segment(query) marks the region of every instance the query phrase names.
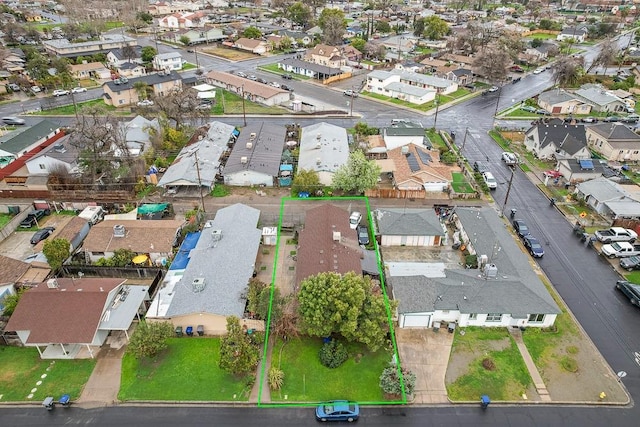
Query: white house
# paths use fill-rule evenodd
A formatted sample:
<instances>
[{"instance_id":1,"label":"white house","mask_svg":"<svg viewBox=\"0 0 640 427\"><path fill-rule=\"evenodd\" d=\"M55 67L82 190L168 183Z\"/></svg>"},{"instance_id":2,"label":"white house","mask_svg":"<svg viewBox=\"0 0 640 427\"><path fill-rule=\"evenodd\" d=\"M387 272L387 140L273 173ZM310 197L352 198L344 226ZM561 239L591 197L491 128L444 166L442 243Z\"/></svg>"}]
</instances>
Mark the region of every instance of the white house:
<instances>
[{"instance_id":1,"label":"white house","mask_svg":"<svg viewBox=\"0 0 640 427\"><path fill-rule=\"evenodd\" d=\"M74 174L79 172L78 163L79 150L75 146L69 143L70 136L67 135L61 138L54 143L26 161L25 164L30 175L40 175L47 176L53 171L65 170L67 173Z\"/></svg>"},{"instance_id":2,"label":"white house","mask_svg":"<svg viewBox=\"0 0 640 427\"><path fill-rule=\"evenodd\" d=\"M166 53L158 54L154 57L153 62L154 69L161 70L167 70L171 71L176 70L181 70L183 66L183 60L181 55L177 52L170 52Z\"/></svg>"},{"instance_id":3,"label":"white house","mask_svg":"<svg viewBox=\"0 0 640 427\"><path fill-rule=\"evenodd\" d=\"M578 43L583 43L587 36L588 32L586 27L579 28L577 27L567 27L562 30L556 37L556 41L574 40Z\"/></svg>"},{"instance_id":4,"label":"white house","mask_svg":"<svg viewBox=\"0 0 640 427\"><path fill-rule=\"evenodd\" d=\"M410 144L415 144L419 146L423 145L427 146L430 145L428 140L425 135L425 128L420 124L406 121L403 121L393 125L382 129L382 134L386 148L389 151L402 146Z\"/></svg>"},{"instance_id":5,"label":"white house","mask_svg":"<svg viewBox=\"0 0 640 427\"><path fill-rule=\"evenodd\" d=\"M377 209L374 213L376 235L380 236L381 246L440 246L445 235L445 229L438 216L433 209Z\"/></svg>"},{"instance_id":6,"label":"white house","mask_svg":"<svg viewBox=\"0 0 640 427\"><path fill-rule=\"evenodd\" d=\"M322 122L302 128L298 166L298 170L312 170L318 172L320 182L324 185L331 185L334 174L340 166L346 164L349 154L348 138L346 129L328 123Z\"/></svg>"},{"instance_id":7,"label":"white house","mask_svg":"<svg viewBox=\"0 0 640 427\"><path fill-rule=\"evenodd\" d=\"M525 135L524 144L527 149L535 154L536 158L545 159L571 158L580 159L587 159L591 158L591 154L587 146L587 139L584 125L572 125L561 123L556 123L552 124L539 124L534 126L527 131Z\"/></svg>"},{"instance_id":8,"label":"white house","mask_svg":"<svg viewBox=\"0 0 640 427\"><path fill-rule=\"evenodd\" d=\"M435 100L437 94L448 94L454 92L458 89L458 84L454 81L427 75L399 70L392 70L388 71L376 70L367 75L367 80L366 87L368 91L420 105Z\"/></svg>"}]
</instances>

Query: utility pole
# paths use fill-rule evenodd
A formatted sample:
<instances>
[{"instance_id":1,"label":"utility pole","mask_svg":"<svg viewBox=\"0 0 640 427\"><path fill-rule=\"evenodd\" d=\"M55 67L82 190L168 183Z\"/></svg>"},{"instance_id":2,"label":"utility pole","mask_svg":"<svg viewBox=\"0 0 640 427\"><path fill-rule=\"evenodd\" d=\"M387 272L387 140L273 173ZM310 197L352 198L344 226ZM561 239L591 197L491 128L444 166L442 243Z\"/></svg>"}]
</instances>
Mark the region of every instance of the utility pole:
<instances>
[{"instance_id":1,"label":"utility pole","mask_svg":"<svg viewBox=\"0 0 640 427\"><path fill-rule=\"evenodd\" d=\"M439 102L437 92L436 94L435 101L436 111L435 109L434 124L434 130L436 130L437 121L439 106Z\"/></svg>"},{"instance_id":2,"label":"utility pole","mask_svg":"<svg viewBox=\"0 0 640 427\"><path fill-rule=\"evenodd\" d=\"M353 117L353 110L354 96L355 94L353 90L352 89L351 95L351 99L349 105L350 103L350 111L349 116L352 117Z\"/></svg>"},{"instance_id":3,"label":"utility pole","mask_svg":"<svg viewBox=\"0 0 640 427\"><path fill-rule=\"evenodd\" d=\"M198 54L197 50L197 46L194 46L194 50L196 63L196 69L198 70L200 68L199 65Z\"/></svg>"},{"instance_id":4,"label":"utility pole","mask_svg":"<svg viewBox=\"0 0 640 427\"><path fill-rule=\"evenodd\" d=\"M242 101L243 117L244 125L246 128L247 124L246 115L245 98L244 89L244 85L241 86L242 96Z\"/></svg>"},{"instance_id":5,"label":"utility pole","mask_svg":"<svg viewBox=\"0 0 640 427\"><path fill-rule=\"evenodd\" d=\"M201 203L203 213L206 213L204 202L204 197L202 187L201 177L200 172L198 155L198 151L196 150L194 154L195 154L195 163L197 174L198 183L199 187Z\"/></svg>"},{"instance_id":6,"label":"utility pole","mask_svg":"<svg viewBox=\"0 0 640 427\"><path fill-rule=\"evenodd\" d=\"M498 88L498 92L495 110L493 118L493 126L491 127L495 127L495 122L499 107L500 98L501 98L502 85L501 83L503 82L499 82L500 86Z\"/></svg>"},{"instance_id":7,"label":"utility pole","mask_svg":"<svg viewBox=\"0 0 640 427\"><path fill-rule=\"evenodd\" d=\"M467 127L466 126L465 131L462 144L460 151L462 152L464 149L467 137L468 131L469 128Z\"/></svg>"},{"instance_id":8,"label":"utility pole","mask_svg":"<svg viewBox=\"0 0 640 427\"><path fill-rule=\"evenodd\" d=\"M508 186L503 205L502 204L501 215L499 216L503 217L504 215L504 211L506 207L510 193L511 187L515 172L515 166L511 166L511 175L508 184Z\"/></svg>"}]
</instances>

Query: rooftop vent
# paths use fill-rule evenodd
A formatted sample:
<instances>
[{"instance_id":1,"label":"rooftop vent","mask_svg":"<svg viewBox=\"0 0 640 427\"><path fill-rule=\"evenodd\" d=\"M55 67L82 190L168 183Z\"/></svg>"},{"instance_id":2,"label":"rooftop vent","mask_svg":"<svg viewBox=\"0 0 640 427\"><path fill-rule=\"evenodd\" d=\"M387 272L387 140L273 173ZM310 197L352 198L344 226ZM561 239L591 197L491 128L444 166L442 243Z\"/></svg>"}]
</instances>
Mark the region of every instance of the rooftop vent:
<instances>
[{"instance_id":1,"label":"rooftop vent","mask_svg":"<svg viewBox=\"0 0 640 427\"><path fill-rule=\"evenodd\" d=\"M322 161L320 157L319 157L317 158L316 159L316 164L319 165L320 165Z\"/></svg>"},{"instance_id":2,"label":"rooftop vent","mask_svg":"<svg viewBox=\"0 0 640 427\"><path fill-rule=\"evenodd\" d=\"M322 134L318 133L316 137L317 140L321 140L322 136Z\"/></svg>"},{"instance_id":3,"label":"rooftop vent","mask_svg":"<svg viewBox=\"0 0 640 427\"><path fill-rule=\"evenodd\" d=\"M58 283L56 279L54 278L47 280L47 287L50 289L54 289L58 288Z\"/></svg>"},{"instance_id":4,"label":"rooftop vent","mask_svg":"<svg viewBox=\"0 0 640 427\"><path fill-rule=\"evenodd\" d=\"M496 278L498 274L498 270L496 265L494 264L487 264L484 269L484 272L487 278Z\"/></svg>"},{"instance_id":5,"label":"rooftop vent","mask_svg":"<svg viewBox=\"0 0 640 427\"><path fill-rule=\"evenodd\" d=\"M340 242L341 240L341 232L337 231L333 231L332 235L333 241Z\"/></svg>"},{"instance_id":6,"label":"rooftop vent","mask_svg":"<svg viewBox=\"0 0 640 427\"><path fill-rule=\"evenodd\" d=\"M256 137L257 136L255 132L254 132L250 134L250 141L253 141Z\"/></svg>"},{"instance_id":7,"label":"rooftop vent","mask_svg":"<svg viewBox=\"0 0 640 427\"><path fill-rule=\"evenodd\" d=\"M215 229L211 231L212 239L212 241L220 241L222 237L222 230L220 229Z\"/></svg>"},{"instance_id":8,"label":"rooftop vent","mask_svg":"<svg viewBox=\"0 0 640 427\"><path fill-rule=\"evenodd\" d=\"M116 237L125 237L126 235L126 231L124 225L114 225L113 230L113 236Z\"/></svg>"},{"instance_id":9,"label":"rooftop vent","mask_svg":"<svg viewBox=\"0 0 640 427\"><path fill-rule=\"evenodd\" d=\"M194 293L198 293L203 291L205 287L205 279L201 277L199 278L195 278L192 282L192 290Z\"/></svg>"},{"instance_id":10,"label":"rooftop vent","mask_svg":"<svg viewBox=\"0 0 640 427\"><path fill-rule=\"evenodd\" d=\"M321 149L322 145L320 141L319 140L316 144L316 149Z\"/></svg>"},{"instance_id":11,"label":"rooftop vent","mask_svg":"<svg viewBox=\"0 0 640 427\"><path fill-rule=\"evenodd\" d=\"M242 164L246 164L248 161L248 157L244 156L243 155L240 159L240 163Z\"/></svg>"},{"instance_id":12,"label":"rooftop vent","mask_svg":"<svg viewBox=\"0 0 640 427\"><path fill-rule=\"evenodd\" d=\"M250 149L248 150L252 149L253 145L252 142L247 142L246 145L246 149Z\"/></svg>"},{"instance_id":13,"label":"rooftop vent","mask_svg":"<svg viewBox=\"0 0 640 427\"><path fill-rule=\"evenodd\" d=\"M406 145L401 147L401 152L404 156L405 155L409 153L409 147Z\"/></svg>"}]
</instances>

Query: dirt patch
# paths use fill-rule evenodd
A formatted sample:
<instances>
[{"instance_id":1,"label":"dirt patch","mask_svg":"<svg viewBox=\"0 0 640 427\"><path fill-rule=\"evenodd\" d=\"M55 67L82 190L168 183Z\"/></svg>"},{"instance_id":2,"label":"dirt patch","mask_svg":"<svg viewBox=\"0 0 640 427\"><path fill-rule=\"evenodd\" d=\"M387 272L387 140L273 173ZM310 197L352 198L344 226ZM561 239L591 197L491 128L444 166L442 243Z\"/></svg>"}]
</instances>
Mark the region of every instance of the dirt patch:
<instances>
[{"instance_id":1,"label":"dirt patch","mask_svg":"<svg viewBox=\"0 0 640 427\"><path fill-rule=\"evenodd\" d=\"M501 134L504 138L516 143L523 143L524 141L524 132L514 131L502 131Z\"/></svg>"},{"instance_id":2,"label":"dirt patch","mask_svg":"<svg viewBox=\"0 0 640 427\"><path fill-rule=\"evenodd\" d=\"M445 382L448 384L455 382L460 377L464 375L468 372L468 366L476 359L483 357L491 351L501 351L511 347L511 340L508 336L500 340L489 340L483 341L481 345L470 347L463 349L458 348L456 351L452 351L449 361L445 378Z\"/></svg>"},{"instance_id":3,"label":"dirt patch","mask_svg":"<svg viewBox=\"0 0 640 427\"><path fill-rule=\"evenodd\" d=\"M209 48L201 49L204 53L223 58L235 61L238 61L250 59L257 57L258 56L248 52L244 52L236 50L218 47L216 48Z\"/></svg>"}]
</instances>

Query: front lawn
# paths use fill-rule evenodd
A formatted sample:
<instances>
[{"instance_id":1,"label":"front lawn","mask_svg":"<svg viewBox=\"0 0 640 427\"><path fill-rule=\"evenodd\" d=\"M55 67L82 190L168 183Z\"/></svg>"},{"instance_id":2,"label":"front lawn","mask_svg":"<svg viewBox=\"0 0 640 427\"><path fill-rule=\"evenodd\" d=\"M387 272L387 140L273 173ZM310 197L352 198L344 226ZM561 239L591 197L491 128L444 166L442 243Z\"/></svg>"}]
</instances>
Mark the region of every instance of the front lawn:
<instances>
[{"instance_id":1,"label":"front lawn","mask_svg":"<svg viewBox=\"0 0 640 427\"><path fill-rule=\"evenodd\" d=\"M55 108L34 113L36 115L74 115L76 110L73 104ZM99 106L103 107L108 111L116 111L116 107L109 105L105 104L103 100L101 98L83 102L77 102L76 106L79 112L83 107L88 107Z\"/></svg>"},{"instance_id":2,"label":"front lawn","mask_svg":"<svg viewBox=\"0 0 640 427\"><path fill-rule=\"evenodd\" d=\"M220 91L217 91L216 96L216 103L212 111L212 115L233 114L243 114L243 104L242 97L234 93L222 90L222 96L220 96ZM256 103L245 99L244 104L244 111L247 114L257 114L280 115L285 113L285 110L276 106L268 106Z\"/></svg>"},{"instance_id":3,"label":"front lawn","mask_svg":"<svg viewBox=\"0 0 640 427\"><path fill-rule=\"evenodd\" d=\"M323 341L319 338L301 337L284 342L280 339L276 340L272 355L272 366L279 367L284 373L284 382L281 391L271 391L271 401L276 402L316 402L330 400L337 398L360 402L382 402L384 397L379 385L379 379L383 370L391 360L391 353L385 350L380 350L375 353L370 352L363 346L356 344L346 344L349 354L349 359L339 367L332 370L320 364L319 353Z\"/></svg>"},{"instance_id":4,"label":"front lawn","mask_svg":"<svg viewBox=\"0 0 640 427\"><path fill-rule=\"evenodd\" d=\"M4 228L4 227L13 217L13 215L8 214L4 213L0 213L0 229Z\"/></svg>"},{"instance_id":5,"label":"front lawn","mask_svg":"<svg viewBox=\"0 0 640 427\"><path fill-rule=\"evenodd\" d=\"M449 148L444 141L441 136L438 132L433 130L434 129L427 129L426 134L433 146L433 147L437 149L448 150Z\"/></svg>"},{"instance_id":6,"label":"front lawn","mask_svg":"<svg viewBox=\"0 0 640 427\"><path fill-rule=\"evenodd\" d=\"M452 179L453 177L452 186L453 190L457 193L473 193L474 191L472 187L466 180L464 174L460 173L452 173Z\"/></svg>"},{"instance_id":7,"label":"front lawn","mask_svg":"<svg viewBox=\"0 0 640 427\"><path fill-rule=\"evenodd\" d=\"M247 378L234 376L223 371L218 367L220 347L220 338L171 338L167 349L154 359L138 360L129 353L125 354L122 364L121 386L118 398L122 400L161 400L184 401L247 401L251 387L248 383Z\"/></svg>"},{"instance_id":8,"label":"front lawn","mask_svg":"<svg viewBox=\"0 0 640 427\"><path fill-rule=\"evenodd\" d=\"M67 360L42 360L37 350L31 347L20 348L22 347L0 346L0 364L2 368L0 375L0 402L21 401L31 401L38 402L49 396L53 396L56 400L64 394L70 394L72 401L78 398L95 365L95 359ZM30 400L27 397L35 387L37 389ZM38 381L42 381L41 385L37 385ZM41 377L46 374L45 378Z\"/></svg>"}]
</instances>

